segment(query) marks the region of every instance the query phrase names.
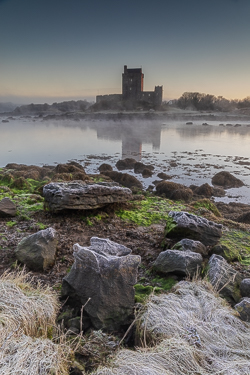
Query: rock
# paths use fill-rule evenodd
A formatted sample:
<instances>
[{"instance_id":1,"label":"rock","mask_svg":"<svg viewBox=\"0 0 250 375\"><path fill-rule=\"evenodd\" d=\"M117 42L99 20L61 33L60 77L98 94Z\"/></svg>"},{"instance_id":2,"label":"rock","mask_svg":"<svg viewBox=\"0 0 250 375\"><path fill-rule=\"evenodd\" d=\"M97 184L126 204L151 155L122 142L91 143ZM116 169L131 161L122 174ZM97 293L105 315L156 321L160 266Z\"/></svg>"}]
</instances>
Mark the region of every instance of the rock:
<instances>
[{"instance_id":1,"label":"rock","mask_svg":"<svg viewBox=\"0 0 250 375\"><path fill-rule=\"evenodd\" d=\"M55 173L71 173L78 172L85 173L85 171L83 167L79 163L75 162L69 162L71 163L62 164L58 164L55 169Z\"/></svg>"},{"instance_id":2,"label":"rock","mask_svg":"<svg viewBox=\"0 0 250 375\"><path fill-rule=\"evenodd\" d=\"M169 219L166 225L165 233L167 237L174 237L189 238L200 241L206 246L214 246L219 240L222 235L222 225L209 221L205 218L198 216L185 212L169 211Z\"/></svg>"},{"instance_id":3,"label":"rock","mask_svg":"<svg viewBox=\"0 0 250 375\"><path fill-rule=\"evenodd\" d=\"M175 272L192 277L199 269L201 265L203 260L201 255L197 253L189 251L170 250L166 250L161 252L154 263L153 267L155 271L167 274L171 272Z\"/></svg>"},{"instance_id":4,"label":"rock","mask_svg":"<svg viewBox=\"0 0 250 375\"><path fill-rule=\"evenodd\" d=\"M143 187L141 182L135 177L126 173L123 173L115 171L110 171L112 172L107 171L106 172L102 172L102 174L109 177L114 181L128 188L135 189L135 188L141 190L142 190Z\"/></svg>"},{"instance_id":5,"label":"rock","mask_svg":"<svg viewBox=\"0 0 250 375\"><path fill-rule=\"evenodd\" d=\"M119 160L116 164L117 169L120 170L133 169L136 162L136 160L132 158L124 158L126 159Z\"/></svg>"},{"instance_id":6,"label":"rock","mask_svg":"<svg viewBox=\"0 0 250 375\"><path fill-rule=\"evenodd\" d=\"M212 179L212 184L215 185L223 186L225 188L237 188L243 186L244 184L241 180L235 177L230 173L225 171L223 171L216 174L215 175Z\"/></svg>"},{"instance_id":7,"label":"rock","mask_svg":"<svg viewBox=\"0 0 250 375\"><path fill-rule=\"evenodd\" d=\"M167 180L173 178L171 176L166 174L167 173L161 172L157 174L157 178L158 177L163 180Z\"/></svg>"},{"instance_id":8,"label":"rock","mask_svg":"<svg viewBox=\"0 0 250 375\"><path fill-rule=\"evenodd\" d=\"M134 165L134 172L136 173L140 173L142 174L145 169L147 169L151 171L151 173L154 169L154 166L145 164L141 162L136 162ZM151 174L152 176L152 173Z\"/></svg>"},{"instance_id":9,"label":"rock","mask_svg":"<svg viewBox=\"0 0 250 375\"><path fill-rule=\"evenodd\" d=\"M193 194L192 190L189 188L181 184L176 183L167 181L162 181L156 185L156 191L158 195L160 195L164 194L166 198L174 200L179 200L188 201L192 198Z\"/></svg>"},{"instance_id":10,"label":"rock","mask_svg":"<svg viewBox=\"0 0 250 375\"><path fill-rule=\"evenodd\" d=\"M250 279L248 278L244 279L243 279L240 285L240 290L242 297L249 297L250 299Z\"/></svg>"},{"instance_id":11,"label":"rock","mask_svg":"<svg viewBox=\"0 0 250 375\"><path fill-rule=\"evenodd\" d=\"M100 165L98 169L100 173L104 172L105 171L111 171L113 170L112 166L106 163L104 163Z\"/></svg>"},{"instance_id":12,"label":"rock","mask_svg":"<svg viewBox=\"0 0 250 375\"><path fill-rule=\"evenodd\" d=\"M207 183L204 184L200 186L195 189L194 188L194 193L198 195L199 195L209 198L213 195L213 187L212 187Z\"/></svg>"},{"instance_id":13,"label":"rock","mask_svg":"<svg viewBox=\"0 0 250 375\"><path fill-rule=\"evenodd\" d=\"M241 282L241 278L239 273L232 268L222 256L216 255L213 254L209 260L208 265L208 278L211 283L219 293L225 297L231 302L238 302L240 299L240 292L239 287Z\"/></svg>"},{"instance_id":14,"label":"rock","mask_svg":"<svg viewBox=\"0 0 250 375\"><path fill-rule=\"evenodd\" d=\"M138 266L140 262L140 256L130 254L131 250L107 239L100 239L93 236L90 247L81 247L78 243L73 246L75 260L70 272L63 280L62 289L62 296L65 297L69 296L73 304L80 303L82 305L86 304L84 310L89 316L93 325L97 329L105 329L116 330L122 325L128 323L133 313L134 301L134 290L133 285L136 284Z\"/></svg>"},{"instance_id":15,"label":"rock","mask_svg":"<svg viewBox=\"0 0 250 375\"><path fill-rule=\"evenodd\" d=\"M240 319L247 322L250 322L250 298L244 297L239 303L234 306L235 309L239 314Z\"/></svg>"},{"instance_id":16,"label":"rock","mask_svg":"<svg viewBox=\"0 0 250 375\"><path fill-rule=\"evenodd\" d=\"M193 122L189 121L190 122L186 122L186 125L193 125Z\"/></svg>"},{"instance_id":17,"label":"rock","mask_svg":"<svg viewBox=\"0 0 250 375\"><path fill-rule=\"evenodd\" d=\"M117 184L111 182L91 184L82 183L78 181L73 182L49 183L43 187L43 194L45 201L45 205L50 211L56 212L65 209L83 210L94 209L113 203L124 202L131 199L132 194L131 190L117 186Z\"/></svg>"},{"instance_id":18,"label":"rock","mask_svg":"<svg viewBox=\"0 0 250 375\"><path fill-rule=\"evenodd\" d=\"M175 244L172 249L175 250L186 251L190 251L201 254L203 256L204 256L208 255L208 251L205 245L204 245L199 241L195 241L191 239L182 239L182 240Z\"/></svg>"},{"instance_id":19,"label":"rock","mask_svg":"<svg viewBox=\"0 0 250 375\"><path fill-rule=\"evenodd\" d=\"M214 254L219 255L221 256L229 262L233 261L238 260L238 255L237 251L230 251L230 250L227 246L220 244L218 244L214 246L211 251Z\"/></svg>"},{"instance_id":20,"label":"rock","mask_svg":"<svg viewBox=\"0 0 250 375\"><path fill-rule=\"evenodd\" d=\"M56 231L52 228L47 228L27 237L23 238L15 250L15 254L18 260L22 263L26 265L31 269L35 271L42 271L47 269L54 265L56 252L57 242L57 238Z\"/></svg>"},{"instance_id":21,"label":"rock","mask_svg":"<svg viewBox=\"0 0 250 375\"><path fill-rule=\"evenodd\" d=\"M226 194L225 190L221 187L213 187L213 196L216 197L224 197Z\"/></svg>"},{"instance_id":22,"label":"rock","mask_svg":"<svg viewBox=\"0 0 250 375\"><path fill-rule=\"evenodd\" d=\"M144 169L143 169L142 173L142 177L146 178L151 177L153 173L151 169L146 168Z\"/></svg>"},{"instance_id":23,"label":"rock","mask_svg":"<svg viewBox=\"0 0 250 375\"><path fill-rule=\"evenodd\" d=\"M246 223L246 224L250 224L250 211L246 212L245 212L240 215L237 219L237 222Z\"/></svg>"},{"instance_id":24,"label":"rock","mask_svg":"<svg viewBox=\"0 0 250 375\"><path fill-rule=\"evenodd\" d=\"M8 198L3 198L0 202L0 217L2 217L15 216L17 211L15 204Z\"/></svg>"}]
</instances>

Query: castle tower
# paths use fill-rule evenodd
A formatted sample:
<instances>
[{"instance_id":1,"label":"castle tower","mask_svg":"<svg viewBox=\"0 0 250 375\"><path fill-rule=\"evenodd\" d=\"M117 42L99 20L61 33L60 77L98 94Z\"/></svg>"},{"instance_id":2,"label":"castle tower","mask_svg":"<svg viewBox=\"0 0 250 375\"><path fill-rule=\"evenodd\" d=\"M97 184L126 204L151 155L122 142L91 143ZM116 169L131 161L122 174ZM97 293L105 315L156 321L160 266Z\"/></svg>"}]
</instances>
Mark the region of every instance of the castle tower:
<instances>
[{"instance_id":1,"label":"castle tower","mask_svg":"<svg viewBox=\"0 0 250 375\"><path fill-rule=\"evenodd\" d=\"M124 72L122 75L122 96L123 100L132 100L134 101L141 100L141 94L143 91L143 83L144 75L141 68L128 69L126 64L125 66L124 64Z\"/></svg>"}]
</instances>

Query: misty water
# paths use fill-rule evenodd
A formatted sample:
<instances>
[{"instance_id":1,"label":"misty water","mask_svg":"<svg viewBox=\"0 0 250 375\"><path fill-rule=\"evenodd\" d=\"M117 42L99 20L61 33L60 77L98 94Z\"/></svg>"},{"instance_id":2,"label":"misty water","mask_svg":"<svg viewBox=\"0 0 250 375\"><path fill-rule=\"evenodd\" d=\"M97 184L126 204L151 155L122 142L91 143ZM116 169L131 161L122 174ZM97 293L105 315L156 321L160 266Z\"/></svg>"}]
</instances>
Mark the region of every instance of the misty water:
<instances>
[{"instance_id":1,"label":"misty water","mask_svg":"<svg viewBox=\"0 0 250 375\"><path fill-rule=\"evenodd\" d=\"M202 125L202 121L193 121L193 125L186 125L185 120L163 122L159 121L107 121L103 120L93 121L79 121L57 120L49 122L38 118L13 118L7 123L0 123L1 144L0 153L0 166L2 167L9 163L18 163L39 165L64 163L70 160L79 161L84 167L87 173L98 173L98 166L104 162L111 164L114 168L116 163L120 158L132 157L147 164L152 164L156 167L153 177L144 179L140 175L136 175L143 183L145 187L160 179L156 176L160 172L164 172L173 177L171 180L188 186L192 184L200 185L206 182L211 184L211 179L215 173L223 170L228 171L242 180L246 184L242 188L228 189L226 197L215 199L226 202L235 201L250 204L250 154L249 150L250 140L250 130L249 123L241 121L237 126L235 121L229 125L225 122L223 126L217 121L211 121L206 125ZM133 174L132 170L126 172Z\"/></svg>"}]
</instances>

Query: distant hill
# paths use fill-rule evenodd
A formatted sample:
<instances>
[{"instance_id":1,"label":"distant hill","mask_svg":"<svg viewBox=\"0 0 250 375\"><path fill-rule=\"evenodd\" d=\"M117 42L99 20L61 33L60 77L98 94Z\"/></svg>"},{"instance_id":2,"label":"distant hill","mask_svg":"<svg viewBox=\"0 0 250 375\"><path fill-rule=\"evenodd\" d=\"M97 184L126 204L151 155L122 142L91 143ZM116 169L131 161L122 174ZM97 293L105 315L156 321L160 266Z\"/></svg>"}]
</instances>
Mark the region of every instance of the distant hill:
<instances>
[{"instance_id":1,"label":"distant hill","mask_svg":"<svg viewBox=\"0 0 250 375\"><path fill-rule=\"evenodd\" d=\"M81 111L85 111L92 103L87 102L86 100L81 100L75 101L71 100L73 101L66 101L59 103L53 103L52 105L46 104L48 103L42 104L35 104L23 105L16 108L15 109L12 113L14 115L24 115L41 114L60 113Z\"/></svg>"},{"instance_id":2,"label":"distant hill","mask_svg":"<svg viewBox=\"0 0 250 375\"><path fill-rule=\"evenodd\" d=\"M0 101L0 113L8 112L12 112L17 106L16 104L10 102L2 103Z\"/></svg>"}]
</instances>

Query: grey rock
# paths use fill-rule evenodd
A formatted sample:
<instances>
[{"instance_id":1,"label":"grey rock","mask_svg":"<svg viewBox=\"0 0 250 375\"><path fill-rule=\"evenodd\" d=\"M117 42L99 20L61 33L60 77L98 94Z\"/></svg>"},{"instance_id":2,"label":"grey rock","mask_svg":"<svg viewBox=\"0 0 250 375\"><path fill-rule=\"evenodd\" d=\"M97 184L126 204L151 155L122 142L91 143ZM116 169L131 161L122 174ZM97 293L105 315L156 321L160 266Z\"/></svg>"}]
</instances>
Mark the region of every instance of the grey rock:
<instances>
[{"instance_id":1,"label":"grey rock","mask_svg":"<svg viewBox=\"0 0 250 375\"><path fill-rule=\"evenodd\" d=\"M8 198L3 198L0 202L0 217L2 217L15 216L17 211L15 204Z\"/></svg>"},{"instance_id":2,"label":"grey rock","mask_svg":"<svg viewBox=\"0 0 250 375\"><path fill-rule=\"evenodd\" d=\"M200 241L206 246L214 246L219 240L222 235L222 225L209 221L205 218L191 214L187 212L169 211L169 217L170 219L167 223L165 233L168 237L182 237L189 238Z\"/></svg>"},{"instance_id":3,"label":"grey rock","mask_svg":"<svg viewBox=\"0 0 250 375\"><path fill-rule=\"evenodd\" d=\"M65 209L71 209L86 210L99 208L112 203L124 202L131 199L132 194L131 190L127 188L123 188L112 182L89 184L83 183L79 181L72 181L74 182L54 183L49 183L43 187L43 194L45 201L45 207L54 212L56 212Z\"/></svg>"},{"instance_id":4,"label":"grey rock","mask_svg":"<svg viewBox=\"0 0 250 375\"><path fill-rule=\"evenodd\" d=\"M235 188L243 186L244 184L241 180L237 178L230 173L226 171L221 171L214 175L212 179L212 184L215 185L224 187L225 189L230 188Z\"/></svg>"},{"instance_id":5,"label":"grey rock","mask_svg":"<svg viewBox=\"0 0 250 375\"><path fill-rule=\"evenodd\" d=\"M250 298L244 297L239 303L234 306L235 309L239 314L240 319L247 322L250 322Z\"/></svg>"},{"instance_id":6,"label":"grey rock","mask_svg":"<svg viewBox=\"0 0 250 375\"><path fill-rule=\"evenodd\" d=\"M208 278L211 283L219 293L225 297L231 302L235 301L237 303L240 299L240 292L239 287L242 279L239 273L231 267L223 257L218 255L213 254L209 260L208 265Z\"/></svg>"},{"instance_id":7,"label":"grey rock","mask_svg":"<svg viewBox=\"0 0 250 375\"><path fill-rule=\"evenodd\" d=\"M91 239L91 245L88 247L82 247L78 244L73 245L74 255L74 263L69 274L63 279L62 290L62 296L66 298L69 295L71 303L85 305L84 310L90 318L93 325L96 329L107 329L116 330L122 325L128 323L133 313L134 301L134 290L133 286L136 282L137 278L138 266L141 260L140 256L130 254L131 250L124 246L111 241L107 239L100 239L95 237Z\"/></svg>"},{"instance_id":8,"label":"grey rock","mask_svg":"<svg viewBox=\"0 0 250 375\"><path fill-rule=\"evenodd\" d=\"M193 276L199 269L201 265L203 260L201 255L197 253L189 251L170 250L166 250L161 252L157 258L153 266L154 269L159 272L164 273L176 272L182 274L188 275L189 276Z\"/></svg>"},{"instance_id":9,"label":"grey rock","mask_svg":"<svg viewBox=\"0 0 250 375\"><path fill-rule=\"evenodd\" d=\"M172 249L176 250L185 251L190 251L201 254L203 256L204 256L208 255L208 251L205 245L204 245L199 241L195 241L191 239L182 239L182 240L175 244Z\"/></svg>"},{"instance_id":10,"label":"grey rock","mask_svg":"<svg viewBox=\"0 0 250 375\"><path fill-rule=\"evenodd\" d=\"M26 265L31 269L37 271L42 271L47 269L54 265L56 252L57 242L57 236L56 231L52 228L47 228L27 237L23 238L15 250L15 254L18 260L22 263Z\"/></svg>"},{"instance_id":11,"label":"grey rock","mask_svg":"<svg viewBox=\"0 0 250 375\"><path fill-rule=\"evenodd\" d=\"M244 279L243 279L240 285L240 290L242 297L249 297L250 299L250 279L248 278Z\"/></svg>"}]
</instances>

